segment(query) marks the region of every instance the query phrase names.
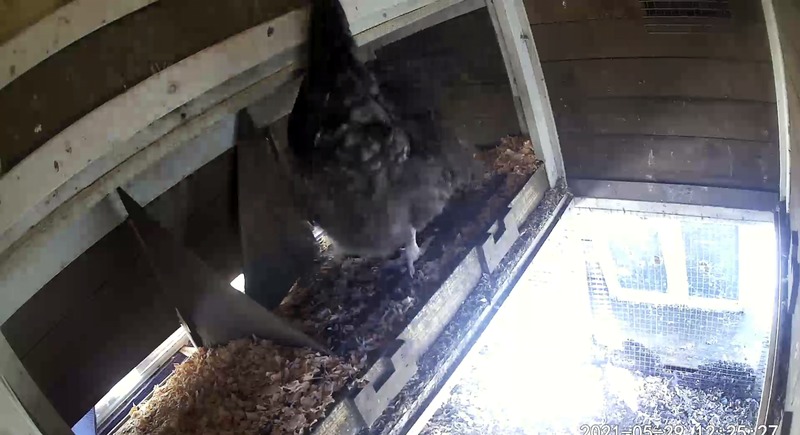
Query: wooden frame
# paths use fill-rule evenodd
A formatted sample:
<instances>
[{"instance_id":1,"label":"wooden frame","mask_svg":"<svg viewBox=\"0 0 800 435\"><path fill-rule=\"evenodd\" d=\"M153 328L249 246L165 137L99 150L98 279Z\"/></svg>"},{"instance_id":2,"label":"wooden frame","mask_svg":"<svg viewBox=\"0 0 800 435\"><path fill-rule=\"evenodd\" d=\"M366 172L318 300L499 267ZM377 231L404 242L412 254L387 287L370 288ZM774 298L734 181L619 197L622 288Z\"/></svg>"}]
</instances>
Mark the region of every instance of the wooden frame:
<instances>
[{"instance_id":1,"label":"wooden frame","mask_svg":"<svg viewBox=\"0 0 800 435\"><path fill-rule=\"evenodd\" d=\"M120 1L98 0L74 0L24 30L0 46L0 89L57 52L101 27L153 3L159 0L130 0Z\"/></svg>"},{"instance_id":2,"label":"wooden frame","mask_svg":"<svg viewBox=\"0 0 800 435\"><path fill-rule=\"evenodd\" d=\"M668 203L648 202L637 200L623 200L599 198L577 197L573 200L574 207L601 210L640 212L701 217L703 218L760 222L774 222L774 214L770 212L701 205Z\"/></svg>"},{"instance_id":3,"label":"wooden frame","mask_svg":"<svg viewBox=\"0 0 800 435\"><path fill-rule=\"evenodd\" d=\"M72 431L56 411L30 376L2 333L0 333L0 416L9 416L10 420L2 419L3 423L18 428L27 428L27 431L18 433L23 434L71 435Z\"/></svg>"},{"instance_id":4,"label":"wooden frame","mask_svg":"<svg viewBox=\"0 0 800 435\"><path fill-rule=\"evenodd\" d=\"M551 187L555 187L559 179L566 177L558 134L541 64L523 0L485 0L492 17L509 74L513 91L522 110L523 130L530 134L536 154L544 161Z\"/></svg>"},{"instance_id":5,"label":"wooden frame","mask_svg":"<svg viewBox=\"0 0 800 435\"><path fill-rule=\"evenodd\" d=\"M763 211L775 211L779 206L779 195L772 192L727 188L660 183L616 181L610 180L578 179L569 178L571 191L577 196L582 197L642 201L706 206Z\"/></svg>"},{"instance_id":6,"label":"wooden frame","mask_svg":"<svg viewBox=\"0 0 800 435\"><path fill-rule=\"evenodd\" d=\"M776 13L772 0L762 0L762 6L768 33L775 85L777 107L779 138L778 136L780 165L780 176L779 181L781 201L786 201L787 211L790 207L789 200L791 196L790 169L790 153L791 147L789 103L786 72L781 40Z\"/></svg>"},{"instance_id":7,"label":"wooden frame","mask_svg":"<svg viewBox=\"0 0 800 435\"><path fill-rule=\"evenodd\" d=\"M753 276L759 276L758 266L753 265L748 256L756 247L760 240L769 240L765 232L772 228L772 222L754 221L759 224L756 228L749 219L738 219L734 222L702 217L704 222L718 222L729 225L734 224L738 229L736 256L738 264L736 277L737 299L716 298L705 296L691 296L690 291L690 277L687 271L686 261L688 252L684 244L684 224L671 216L654 216L647 220L657 219L657 225L648 224L641 229L648 231L655 231L658 235L658 244L669 285L665 293L646 291L651 289L624 286L618 275L618 270L609 244L615 237L613 231L602 234L593 232L595 254L598 260L611 296L617 299L637 303L644 303L664 305L682 305L708 311L734 312L743 311L752 306L753 290ZM614 221L626 215L619 213L610 214L587 210L593 226L612 216ZM625 232L635 230L639 219L633 218L630 222L623 224L611 221L602 225L609 228L617 226ZM580 207L576 209L578 214L583 212Z\"/></svg>"}]
</instances>

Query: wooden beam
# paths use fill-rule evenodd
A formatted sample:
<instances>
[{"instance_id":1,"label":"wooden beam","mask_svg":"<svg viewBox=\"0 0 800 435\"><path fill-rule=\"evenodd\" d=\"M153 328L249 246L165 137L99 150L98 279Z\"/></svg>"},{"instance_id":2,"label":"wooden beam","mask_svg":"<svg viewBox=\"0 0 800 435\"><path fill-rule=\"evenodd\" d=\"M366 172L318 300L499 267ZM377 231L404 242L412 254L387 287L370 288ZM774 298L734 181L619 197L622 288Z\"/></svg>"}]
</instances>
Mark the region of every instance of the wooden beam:
<instances>
[{"instance_id":1,"label":"wooden beam","mask_svg":"<svg viewBox=\"0 0 800 435\"><path fill-rule=\"evenodd\" d=\"M23 434L71 435L72 431L55 410L48 399L44 396L6 340L4 335L0 333L0 414L4 427L1 429L7 429L6 424L13 425L23 430L9 432L7 433ZM8 414L10 419L4 418Z\"/></svg>"},{"instance_id":2,"label":"wooden beam","mask_svg":"<svg viewBox=\"0 0 800 435\"><path fill-rule=\"evenodd\" d=\"M99 0L74 0L39 21L0 46L0 89L50 56L101 27L150 4L158 0L131 0L121 1Z\"/></svg>"},{"instance_id":3,"label":"wooden beam","mask_svg":"<svg viewBox=\"0 0 800 435\"><path fill-rule=\"evenodd\" d=\"M43 435L36 426L8 384L4 377L0 376L0 420L5 425L4 429L9 431L9 433L24 435Z\"/></svg>"},{"instance_id":4,"label":"wooden beam","mask_svg":"<svg viewBox=\"0 0 800 435\"><path fill-rule=\"evenodd\" d=\"M569 178L570 187L576 197L617 200L652 202L659 203L664 207L681 204L687 205L720 207L758 212L766 212L769 217L779 206L778 194L772 192L727 188L661 183L633 182Z\"/></svg>"},{"instance_id":5,"label":"wooden beam","mask_svg":"<svg viewBox=\"0 0 800 435\"><path fill-rule=\"evenodd\" d=\"M787 211L790 206L789 202L791 186L789 182L790 145L792 140L790 136L789 103L785 65L781 41L781 36L775 11L773 0L761 0L766 23L772 61L772 66L775 84L774 83L777 105L778 129L779 159L780 163L779 170L779 184L781 200L786 200Z\"/></svg>"},{"instance_id":6,"label":"wooden beam","mask_svg":"<svg viewBox=\"0 0 800 435\"><path fill-rule=\"evenodd\" d=\"M522 0L487 0L487 7L493 9L497 22L498 39L505 47L511 69L512 85L520 99L527 128L535 148L536 154L544 161L551 187L555 187L559 179L563 178L565 173L564 164L552 109L542 68L524 4Z\"/></svg>"},{"instance_id":7,"label":"wooden beam","mask_svg":"<svg viewBox=\"0 0 800 435\"><path fill-rule=\"evenodd\" d=\"M108 196L117 186L123 186L143 206L232 145L231 141L220 140L213 145L191 139L197 137L220 120L274 92L276 120L291 109L295 93L282 85L293 79L299 53L297 49L303 38L299 37L280 52L273 43L274 56L208 92L138 132L126 126L105 126L107 131L118 132L124 129L131 136L128 141L116 142L97 137L102 144L94 144L95 152L105 152L96 163L88 166L78 161L73 161L72 171L82 167L83 171L64 181L51 172L42 185L29 172L16 169L26 165L27 159L0 180L0 201L5 196L2 192L13 195L17 204L34 204L35 200L27 201L20 192L34 191L40 193L56 187L27 213L10 211L8 202L3 201L0 213L16 223L0 237L0 288L15 290L0 294L0 324L68 264L122 221L124 215ZM177 77L186 76L193 93L201 93L193 80L202 73L188 70L188 64L216 69L211 59L226 65L227 73L234 74L230 63L254 62L253 57L265 57L265 50L250 50L249 46L266 46L259 39L269 32L267 23L237 35L174 66ZM134 88L90 114L45 145L51 150L37 149L35 165L29 162L28 167L47 165L49 152L72 160L77 152L67 153L51 144L62 136L73 137L83 131L92 130L85 119L99 115L143 120L151 110L163 111L161 104L171 95L139 93ZM420 14L406 14L379 24L387 34L400 22L411 25L428 16ZM277 20L285 32L291 22L300 29L306 18L304 11L295 11ZM160 79L171 67L138 86L153 88L167 83ZM434 7L427 7L431 15L442 10ZM213 75L219 79L224 76L217 70ZM374 31L374 37L384 36L382 32ZM25 183L13 175L25 176ZM20 188L17 192L10 188L12 184ZM273 29L273 39L280 33ZM146 187L148 194L138 193ZM205 156L198 160L193 155ZM165 165L172 166L166 173Z\"/></svg>"},{"instance_id":8,"label":"wooden beam","mask_svg":"<svg viewBox=\"0 0 800 435\"><path fill-rule=\"evenodd\" d=\"M689 216L712 219L758 222L770 223L774 222L774 212L743 209L724 206L699 205L688 203L662 202L657 198L620 199L603 197L582 197L576 196L573 201L574 207L581 209L623 211L637 213L650 213L680 216Z\"/></svg>"}]
</instances>

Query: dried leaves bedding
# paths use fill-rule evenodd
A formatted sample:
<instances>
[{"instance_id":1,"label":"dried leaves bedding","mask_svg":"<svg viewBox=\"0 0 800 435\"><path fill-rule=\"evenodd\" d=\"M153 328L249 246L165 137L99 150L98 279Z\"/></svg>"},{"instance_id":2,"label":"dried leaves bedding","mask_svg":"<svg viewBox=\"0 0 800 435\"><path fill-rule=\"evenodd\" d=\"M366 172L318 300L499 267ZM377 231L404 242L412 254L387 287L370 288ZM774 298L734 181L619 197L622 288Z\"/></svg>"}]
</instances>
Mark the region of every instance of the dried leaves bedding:
<instances>
[{"instance_id":1,"label":"dried leaves bedding","mask_svg":"<svg viewBox=\"0 0 800 435\"><path fill-rule=\"evenodd\" d=\"M287 348L262 340L239 340L217 349L202 349L175 369L175 373L144 403L135 408L119 433L127 435L152 434L302 434L324 417L336 394L359 385L359 375L374 361L383 347L393 341L475 243L477 237L487 229L541 164L534 155L530 141L515 136L501 139L498 146L478 153L476 157L486 164L484 177L478 184L455 198L442 215L418 236L424 254L417 263L417 274L408 278L401 257L382 261L353 258L324 260L314 276L300 281L277 311L279 315L296 321L309 333L326 342L338 357L321 356L308 350Z\"/></svg>"}]
</instances>

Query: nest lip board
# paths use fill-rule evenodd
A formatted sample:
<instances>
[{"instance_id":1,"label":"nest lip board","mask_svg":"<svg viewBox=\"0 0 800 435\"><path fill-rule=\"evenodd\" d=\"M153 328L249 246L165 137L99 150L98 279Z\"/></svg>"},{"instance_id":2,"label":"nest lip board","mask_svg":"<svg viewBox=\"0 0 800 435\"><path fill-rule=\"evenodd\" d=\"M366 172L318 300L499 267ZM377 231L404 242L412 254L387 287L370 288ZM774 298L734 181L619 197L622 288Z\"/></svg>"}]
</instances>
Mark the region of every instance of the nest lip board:
<instances>
[{"instance_id":1,"label":"nest lip board","mask_svg":"<svg viewBox=\"0 0 800 435\"><path fill-rule=\"evenodd\" d=\"M405 278L402 270L375 261L350 259L339 265L324 264L307 289L296 288L278 310L282 316L302 320L308 332L328 337L328 343L344 357L337 360L348 375L337 379L336 387L326 392L325 405L321 411L301 418L297 412L287 420L278 419L282 426L263 424L274 433L299 433L305 430L325 427L321 423L331 410L330 405L342 400L349 400L362 388L363 375L374 360L374 355L408 326L409 322L429 299L438 291L439 285L469 252L467 245L489 227L500 214L510 213L508 206L540 164L535 158L529 141L516 138L503 139L503 145L489 151L496 154L490 160L492 164L483 182L490 185L493 180L496 188L482 199L489 202L476 209L482 214L452 235L458 249L434 247L423 257L422 266L414 279ZM223 347L199 353L192 358L205 361L211 355L234 353L245 347L245 342L237 341ZM228 421L230 412L218 411L204 420L191 420L195 423L212 424L221 421ZM145 403L132 417L120 433L129 434L124 430L143 420L149 405ZM419 235L428 242L443 237L439 228ZM174 375L167 383L156 391L153 396L169 389L169 384L184 382ZM256 349L278 347L271 344L256 340L252 342ZM246 426L246 421L255 421L256 415L245 415L236 421ZM137 433L182 433L169 426L170 432L145 430ZM328 289L326 296L320 300L320 289ZM359 308L353 313L344 312L347 307ZM173 421L169 424L179 426L187 421ZM300 401L311 387L302 393L295 398ZM504 174L499 181L493 175L498 172ZM297 404L293 402L282 406L289 409ZM259 433L252 428L240 433ZM320 358L309 353L307 359ZM339 299L327 297L338 293Z\"/></svg>"}]
</instances>

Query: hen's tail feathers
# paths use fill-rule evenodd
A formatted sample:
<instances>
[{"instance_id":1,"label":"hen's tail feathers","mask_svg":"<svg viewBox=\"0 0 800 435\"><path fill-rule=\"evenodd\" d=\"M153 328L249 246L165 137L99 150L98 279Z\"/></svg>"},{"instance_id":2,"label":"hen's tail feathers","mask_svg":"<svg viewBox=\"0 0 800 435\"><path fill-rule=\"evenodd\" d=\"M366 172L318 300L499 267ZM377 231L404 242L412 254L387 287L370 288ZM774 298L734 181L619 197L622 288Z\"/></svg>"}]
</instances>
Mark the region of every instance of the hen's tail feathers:
<instances>
[{"instance_id":1,"label":"hen's tail feathers","mask_svg":"<svg viewBox=\"0 0 800 435\"><path fill-rule=\"evenodd\" d=\"M339 0L315 0L312 5L309 35L309 52L308 70L309 80L313 87L329 85L325 80L331 80L336 76L331 71L338 71L347 66L355 59L355 43L353 39L345 12Z\"/></svg>"}]
</instances>

